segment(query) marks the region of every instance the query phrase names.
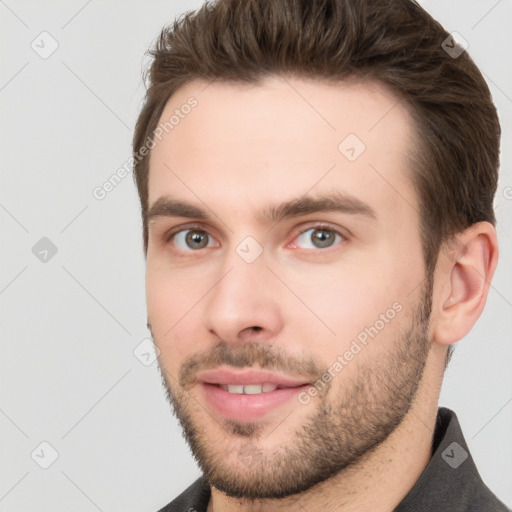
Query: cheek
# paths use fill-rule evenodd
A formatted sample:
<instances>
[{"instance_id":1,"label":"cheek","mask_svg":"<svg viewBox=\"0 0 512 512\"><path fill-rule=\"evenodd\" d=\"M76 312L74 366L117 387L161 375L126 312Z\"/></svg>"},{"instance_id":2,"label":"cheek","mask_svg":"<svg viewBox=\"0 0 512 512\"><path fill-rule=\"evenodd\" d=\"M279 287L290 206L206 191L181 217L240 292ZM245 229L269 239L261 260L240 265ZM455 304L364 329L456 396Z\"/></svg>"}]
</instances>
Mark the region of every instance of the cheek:
<instances>
[{"instance_id":1,"label":"cheek","mask_svg":"<svg viewBox=\"0 0 512 512\"><path fill-rule=\"evenodd\" d=\"M151 325L155 343L160 351L160 358L166 369L175 375L175 371L187 353L187 348L192 340L197 339L197 333L185 331L198 324L190 321L194 316L194 310L190 310L190 304L196 303L194 286L185 286L180 280L161 272L156 271L148 267L146 275L146 296L148 316Z\"/></svg>"},{"instance_id":2,"label":"cheek","mask_svg":"<svg viewBox=\"0 0 512 512\"><path fill-rule=\"evenodd\" d=\"M154 333L157 338L163 333L166 324L168 329L172 326L176 303L176 297L177 295L169 284L168 279L166 279L164 274L148 266L146 274L146 297L148 314Z\"/></svg>"},{"instance_id":3,"label":"cheek","mask_svg":"<svg viewBox=\"0 0 512 512\"><path fill-rule=\"evenodd\" d=\"M358 338L364 341L378 341L380 346L387 346L392 338L396 327L401 323L400 312L406 308L404 289L407 276L400 277L389 266L392 262L383 260L381 265L371 264L360 261L349 264L345 261L343 266L330 266L323 269L319 267L306 278L307 271L289 281L291 289L296 290L302 304L297 304L289 311L294 311L296 329L306 337L305 342L309 349L315 351L324 362L328 363L350 348L353 340ZM371 334L375 334L375 328L379 333L371 339Z\"/></svg>"},{"instance_id":4,"label":"cheek","mask_svg":"<svg viewBox=\"0 0 512 512\"><path fill-rule=\"evenodd\" d=\"M165 262L165 258L157 255L153 257L148 256L146 275L146 297L148 313L154 329L158 329L157 335L165 328L165 333L180 320L200 297L202 282L198 277L197 271L190 272L185 269L173 269Z\"/></svg>"}]
</instances>

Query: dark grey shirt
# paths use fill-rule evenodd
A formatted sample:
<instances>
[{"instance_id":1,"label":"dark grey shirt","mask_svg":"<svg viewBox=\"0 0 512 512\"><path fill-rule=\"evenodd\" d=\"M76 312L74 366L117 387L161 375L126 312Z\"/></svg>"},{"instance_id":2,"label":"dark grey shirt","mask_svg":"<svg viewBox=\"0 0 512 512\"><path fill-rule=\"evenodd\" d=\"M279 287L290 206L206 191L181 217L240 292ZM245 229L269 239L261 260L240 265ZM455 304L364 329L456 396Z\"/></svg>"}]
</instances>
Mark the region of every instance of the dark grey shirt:
<instances>
[{"instance_id":1,"label":"dark grey shirt","mask_svg":"<svg viewBox=\"0 0 512 512\"><path fill-rule=\"evenodd\" d=\"M396 508L395 512L511 512L488 488L481 479L465 441L457 418L454 412L445 408L439 408L433 442L433 456L419 479L404 499ZM174 500L158 512L206 512L211 493L209 486L202 476Z\"/></svg>"}]
</instances>

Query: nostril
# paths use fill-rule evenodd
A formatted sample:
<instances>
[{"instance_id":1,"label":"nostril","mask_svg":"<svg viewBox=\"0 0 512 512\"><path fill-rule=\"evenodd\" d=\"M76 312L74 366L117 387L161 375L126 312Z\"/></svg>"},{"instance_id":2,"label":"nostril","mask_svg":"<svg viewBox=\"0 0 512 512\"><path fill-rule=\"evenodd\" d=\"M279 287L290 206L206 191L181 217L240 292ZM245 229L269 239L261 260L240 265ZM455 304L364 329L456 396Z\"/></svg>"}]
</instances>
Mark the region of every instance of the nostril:
<instances>
[{"instance_id":1,"label":"nostril","mask_svg":"<svg viewBox=\"0 0 512 512\"><path fill-rule=\"evenodd\" d=\"M251 329L256 332L258 332L262 330L263 329L259 326L253 326L249 329Z\"/></svg>"}]
</instances>

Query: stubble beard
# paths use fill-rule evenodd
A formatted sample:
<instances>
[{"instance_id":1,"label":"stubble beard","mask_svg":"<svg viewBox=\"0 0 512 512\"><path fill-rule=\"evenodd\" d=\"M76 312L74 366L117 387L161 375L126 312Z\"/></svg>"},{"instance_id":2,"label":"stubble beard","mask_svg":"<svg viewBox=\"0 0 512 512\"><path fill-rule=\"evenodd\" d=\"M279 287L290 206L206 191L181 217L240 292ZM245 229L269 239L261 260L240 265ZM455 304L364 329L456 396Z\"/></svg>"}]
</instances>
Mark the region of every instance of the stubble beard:
<instances>
[{"instance_id":1,"label":"stubble beard","mask_svg":"<svg viewBox=\"0 0 512 512\"><path fill-rule=\"evenodd\" d=\"M267 454L258 444L263 428L262 423L225 420L222 425L226 433L223 440L212 442L208 425L200 425L194 418L193 410L207 414L180 385L172 386L164 371L160 369L169 402L182 427L184 436L207 481L217 489L229 496L251 500L284 498L310 489L317 484L337 475L380 445L400 424L412 406L421 380L431 344L428 333L431 308L432 282L428 278L421 297L416 307L410 324L396 338L390 351L369 367L359 365L354 380L344 379L336 397L326 394L318 399L313 414ZM261 351L270 351L269 347L250 343L245 346L243 355L225 343L216 354L217 363L252 366L257 361L263 368L262 357L266 356L270 362L276 359ZM274 364L266 364L267 369L276 369ZM341 371L341 376L334 378L331 384L344 377ZM287 369L298 365L287 362ZM278 434L279 426L269 435ZM297 400L297 407L304 407Z\"/></svg>"}]
</instances>

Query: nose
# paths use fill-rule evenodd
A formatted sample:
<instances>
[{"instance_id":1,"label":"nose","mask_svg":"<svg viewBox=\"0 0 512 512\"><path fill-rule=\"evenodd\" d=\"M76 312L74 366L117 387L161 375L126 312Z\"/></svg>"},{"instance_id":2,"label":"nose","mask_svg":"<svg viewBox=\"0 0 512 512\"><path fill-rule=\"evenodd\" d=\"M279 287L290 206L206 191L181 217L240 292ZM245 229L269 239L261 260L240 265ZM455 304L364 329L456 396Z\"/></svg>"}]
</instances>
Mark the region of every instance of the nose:
<instances>
[{"instance_id":1,"label":"nose","mask_svg":"<svg viewBox=\"0 0 512 512\"><path fill-rule=\"evenodd\" d=\"M204 321L209 332L227 343L238 343L252 341L268 342L276 338L283 327L283 317L277 284L275 276L267 269L264 253L254 262L248 264L234 252L225 263L223 275L208 295L206 304Z\"/></svg>"}]
</instances>

